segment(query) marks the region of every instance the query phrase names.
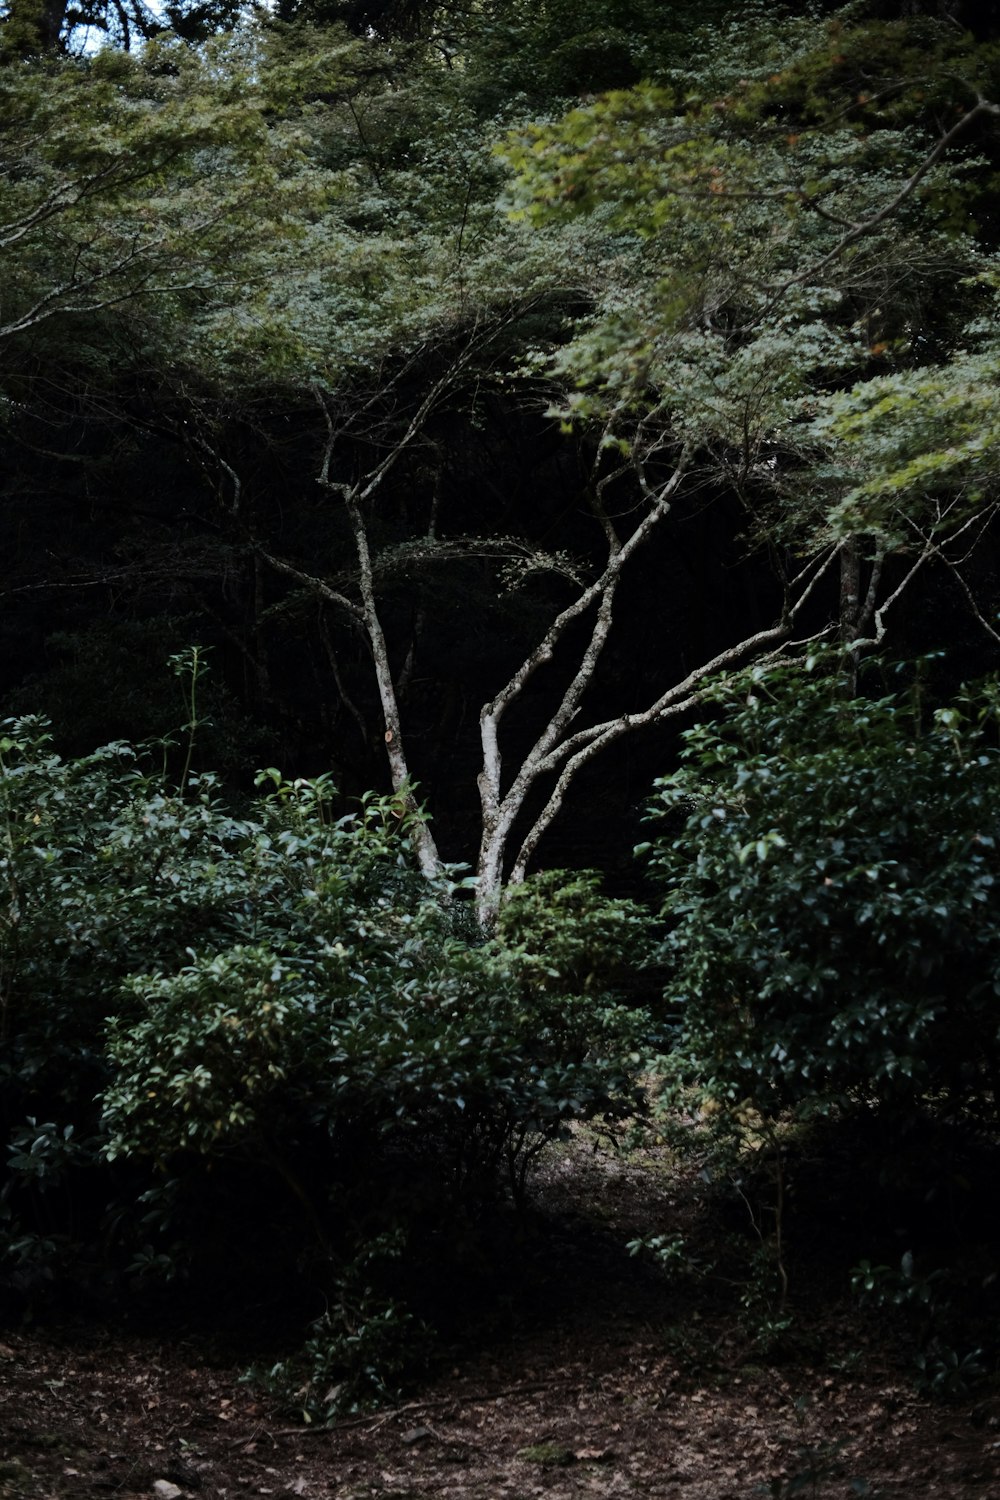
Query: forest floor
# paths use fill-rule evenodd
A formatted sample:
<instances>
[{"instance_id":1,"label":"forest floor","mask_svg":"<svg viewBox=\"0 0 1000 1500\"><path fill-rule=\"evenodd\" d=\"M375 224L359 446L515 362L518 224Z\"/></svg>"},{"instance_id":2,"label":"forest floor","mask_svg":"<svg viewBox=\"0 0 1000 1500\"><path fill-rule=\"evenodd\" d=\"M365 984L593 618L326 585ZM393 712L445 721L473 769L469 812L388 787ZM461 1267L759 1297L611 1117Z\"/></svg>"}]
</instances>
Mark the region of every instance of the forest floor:
<instances>
[{"instance_id":1,"label":"forest floor","mask_svg":"<svg viewBox=\"0 0 1000 1500\"><path fill-rule=\"evenodd\" d=\"M241 1378L243 1362L217 1340L181 1327L171 1332L67 1318L0 1334L0 1496L7 1500L50 1500L97 1496L222 1500L245 1496L310 1497L314 1500L415 1500L526 1500L530 1497L661 1497L665 1500L734 1500L752 1497L1000 1498L1000 1398L995 1385L941 1405L915 1394L903 1337L856 1307L843 1274L796 1284L793 1234L789 1310L795 1317L778 1358L761 1356L761 1316L735 1315L739 1300L727 1276L698 1270L699 1234L719 1233L696 1179L649 1158L595 1152L580 1138L551 1148L535 1183L533 1264L512 1283L519 1291L494 1307L490 1333L457 1340L445 1363L397 1406L343 1421L329 1431L296 1425ZM625 1249L636 1235L675 1234L680 1225L689 1257L673 1277Z\"/></svg>"}]
</instances>

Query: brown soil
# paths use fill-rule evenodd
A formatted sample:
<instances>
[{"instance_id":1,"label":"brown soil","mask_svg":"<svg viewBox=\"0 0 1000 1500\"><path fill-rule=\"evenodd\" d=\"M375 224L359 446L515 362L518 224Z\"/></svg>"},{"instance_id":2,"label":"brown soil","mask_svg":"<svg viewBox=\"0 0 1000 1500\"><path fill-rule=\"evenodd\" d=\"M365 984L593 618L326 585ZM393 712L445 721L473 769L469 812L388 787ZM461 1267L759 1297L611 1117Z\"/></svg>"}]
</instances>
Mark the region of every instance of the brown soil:
<instances>
[{"instance_id":1,"label":"brown soil","mask_svg":"<svg viewBox=\"0 0 1000 1500\"><path fill-rule=\"evenodd\" d=\"M337 1500L439 1496L452 1500L579 1496L727 1500L757 1495L920 1500L924 1497L1000 1497L1000 1401L981 1392L946 1407L918 1398L885 1335L843 1298L813 1294L807 1332L778 1365L766 1366L733 1316L732 1296L692 1277L670 1280L622 1252L634 1234L670 1231L688 1215L685 1231L695 1234L689 1187L649 1164L594 1155L578 1146L555 1148L541 1175L537 1198L557 1274L511 1312L509 1324L444 1370L400 1406L345 1421L330 1431L298 1427L240 1379L241 1366L187 1335L172 1339L78 1324L59 1330L9 1332L0 1347L0 1498L22 1500L99 1496L216 1500L256 1495Z\"/></svg>"}]
</instances>

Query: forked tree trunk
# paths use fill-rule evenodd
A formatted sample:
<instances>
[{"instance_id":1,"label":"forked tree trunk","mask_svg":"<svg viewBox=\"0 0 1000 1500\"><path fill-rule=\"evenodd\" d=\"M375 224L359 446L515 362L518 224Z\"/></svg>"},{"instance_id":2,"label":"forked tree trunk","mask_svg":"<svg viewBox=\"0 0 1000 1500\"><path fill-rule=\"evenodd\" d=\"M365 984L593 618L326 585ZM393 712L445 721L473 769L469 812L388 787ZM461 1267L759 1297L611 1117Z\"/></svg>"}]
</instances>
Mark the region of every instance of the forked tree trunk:
<instances>
[{"instance_id":1,"label":"forked tree trunk","mask_svg":"<svg viewBox=\"0 0 1000 1500\"><path fill-rule=\"evenodd\" d=\"M796 574L783 577L784 605L772 624L743 638L693 669L642 709L588 725L581 717L584 696L592 684L613 623L615 597L626 566L668 514L688 471L689 450L675 450L673 470L663 479L664 441L653 431L647 444L642 429L621 466L594 481L590 508L608 543L603 569L552 621L508 681L482 708L480 716L482 764L478 779L481 807L481 832L476 867L478 921L485 932L495 927L505 884L522 882L543 835L562 809L571 782L585 765L619 738L686 713L700 701L707 680L717 674L776 657L794 641L797 622L839 568L839 606L832 619L807 634L798 644L839 634L854 672L861 650L883 639L887 614L925 563L942 549L938 539L926 537L906 573L886 595L882 591L884 549L876 548L862 596L863 556L858 538L831 544L808 558ZM410 811L418 811L405 748L397 686L380 615L365 509L388 472L423 430L427 417L462 369L462 362L427 395L402 434L375 468L355 483L337 482L329 473L337 432L326 399L317 395L328 425L328 440L318 481L344 504L354 540L357 567L355 598L257 547L261 557L361 625L369 641L381 710L384 744L393 788ZM588 617L592 624L561 695L528 751L504 778L501 731L505 714L538 671L564 655L570 631ZM646 507L627 535L620 534L604 496L607 486L629 473ZM424 819L414 818L411 837L421 872L430 879L440 879L442 865L434 837ZM542 786L548 789L530 827L523 828L525 808Z\"/></svg>"}]
</instances>

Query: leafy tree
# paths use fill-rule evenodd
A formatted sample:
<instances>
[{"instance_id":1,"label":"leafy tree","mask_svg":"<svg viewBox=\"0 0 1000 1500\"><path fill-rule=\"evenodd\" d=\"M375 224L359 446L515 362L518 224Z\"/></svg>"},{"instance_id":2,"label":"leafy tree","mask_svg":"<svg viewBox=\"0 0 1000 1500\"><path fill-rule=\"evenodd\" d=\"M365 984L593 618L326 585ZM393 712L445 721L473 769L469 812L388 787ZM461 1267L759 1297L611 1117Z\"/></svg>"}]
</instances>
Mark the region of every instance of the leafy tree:
<instances>
[{"instance_id":1,"label":"leafy tree","mask_svg":"<svg viewBox=\"0 0 1000 1500\"><path fill-rule=\"evenodd\" d=\"M243 9L235 0L193 0L189 3L169 3L161 7L148 5L144 0L14 0L9 0L0 9L0 58L8 60L42 55L79 52L92 45L95 34L128 52L135 46L169 30L189 42L201 41L220 30L231 29Z\"/></svg>"},{"instance_id":2,"label":"leafy tree","mask_svg":"<svg viewBox=\"0 0 1000 1500\"><path fill-rule=\"evenodd\" d=\"M723 484L741 499L750 543L773 550L784 599L775 625L731 647L732 655L771 652L807 617L816 625L817 587L828 569L840 572L835 618L818 633L837 628L857 660L863 640L882 641L891 609L923 566L940 559L955 573L996 512L989 468L992 428L981 421L991 399L993 356L990 344L970 359L967 341L983 341L992 259L973 218L978 160L950 156L964 140L993 151L995 59L932 23L846 27L838 17L817 46L813 22L770 24L715 51L699 76L617 92L511 134L503 153L515 171L513 213L540 226L596 219L638 241L638 255L622 257L591 317L551 361L569 388L560 408L565 422L601 423L602 441L628 456L648 508L631 541L665 514L672 491L697 482ZM625 724L608 723L572 734L559 782L617 734L686 709L703 675L700 667ZM895 424L930 388L940 393L918 423ZM938 370L914 370L934 343ZM859 513L860 496L877 494L884 504ZM651 460L671 478L651 484ZM973 176L967 193L955 185L963 171ZM887 359L900 373L883 375Z\"/></svg>"},{"instance_id":3,"label":"leafy tree","mask_svg":"<svg viewBox=\"0 0 1000 1500\"><path fill-rule=\"evenodd\" d=\"M482 833L477 863L483 921L490 922L504 876L520 880L578 772L618 738L690 710L709 674L748 656L779 651L806 623L819 634L839 631L857 661L865 640L882 641L890 611L922 568L938 559L957 572L973 531L984 532L994 515L991 489L979 490L973 508L921 492L910 469L900 473L893 517L852 512L865 438L846 413L880 391L886 357L909 372L933 339L943 360L958 360L988 297L989 249L979 239L972 211L980 190L974 157L959 163L971 186L955 195L953 150L991 129L999 108L978 92L994 84L992 57L931 23L849 27L836 18L817 46L815 23L768 16L759 33L730 27L701 69L580 104L559 119L516 128L502 154L515 173L510 199L513 218L544 233L571 265L582 225L591 263L579 272L596 310L575 320L570 339L536 352L533 366L557 382L552 411L593 435L597 447L586 500L608 550L480 712ZM771 551L780 603L771 621L708 655L639 708L586 722L579 717L609 635L625 567L665 526L689 492L710 484L737 496L751 545ZM577 630L583 640L549 718L512 772L502 772L501 723L532 680ZM374 586L361 607L376 659L395 785L407 772L385 640ZM372 556L361 508L352 511L362 585ZM439 389L400 431L403 446L417 439ZM623 525L608 504L627 485L637 504ZM385 476L379 463L351 491L366 498ZM474 364L463 352L445 379L453 387ZM985 400L991 365L980 366Z\"/></svg>"},{"instance_id":4,"label":"leafy tree","mask_svg":"<svg viewBox=\"0 0 1000 1500\"><path fill-rule=\"evenodd\" d=\"M10 161L3 181L5 306L0 333L10 359L29 336L37 360L35 332L59 318L62 339L67 318L88 343L124 341L114 321L98 314L162 308L170 314L155 327L162 360L198 346L210 359L225 326L230 346L258 300L264 268L259 259L265 244L271 255L301 234L301 222L321 209L333 187L306 157L291 118L296 97L352 77L355 48L337 38L311 50L308 61L265 63L263 32L252 28L196 52L168 37L150 44L139 59L105 50L89 61L19 65L0 72L0 109ZM288 213L293 200L300 219Z\"/></svg>"}]
</instances>

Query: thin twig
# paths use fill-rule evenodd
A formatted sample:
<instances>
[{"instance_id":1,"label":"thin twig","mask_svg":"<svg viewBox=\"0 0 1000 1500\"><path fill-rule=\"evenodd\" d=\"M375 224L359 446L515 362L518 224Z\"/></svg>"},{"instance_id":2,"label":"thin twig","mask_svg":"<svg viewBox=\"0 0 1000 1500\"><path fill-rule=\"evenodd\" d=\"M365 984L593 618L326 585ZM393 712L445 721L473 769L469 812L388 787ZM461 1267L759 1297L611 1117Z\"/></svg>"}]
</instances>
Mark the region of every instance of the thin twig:
<instances>
[{"instance_id":1,"label":"thin twig","mask_svg":"<svg viewBox=\"0 0 1000 1500\"><path fill-rule=\"evenodd\" d=\"M516 1385L502 1390L465 1394L459 1393L407 1403L388 1412L346 1419L326 1427L298 1426L274 1429L273 1436L333 1436L342 1431L368 1426L374 1429L410 1413L449 1406L462 1407L481 1402L494 1402L522 1395L528 1395L555 1388L564 1388L569 1395L583 1390L583 1385L566 1386L559 1378Z\"/></svg>"}]
</instances>

